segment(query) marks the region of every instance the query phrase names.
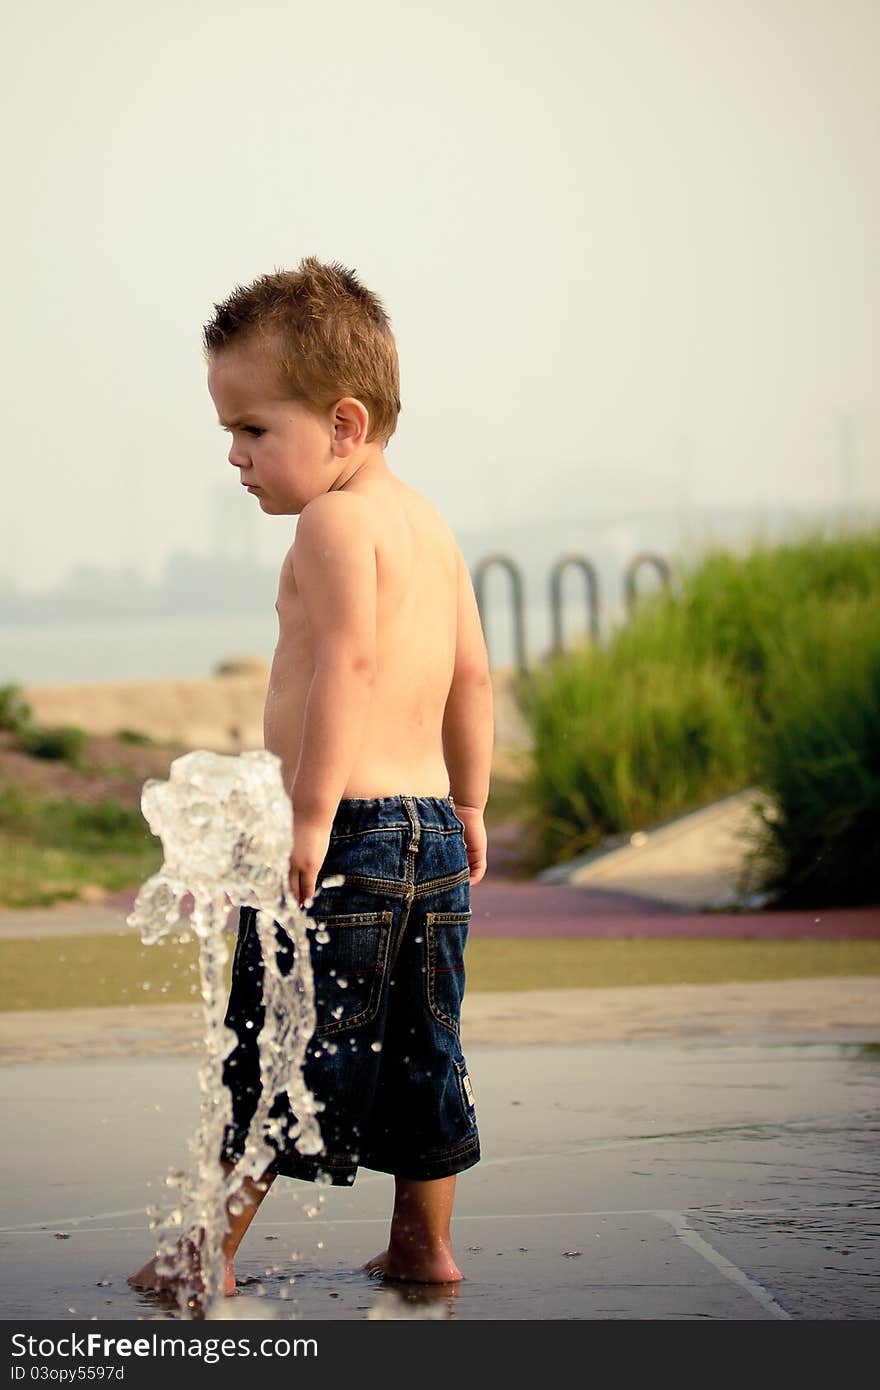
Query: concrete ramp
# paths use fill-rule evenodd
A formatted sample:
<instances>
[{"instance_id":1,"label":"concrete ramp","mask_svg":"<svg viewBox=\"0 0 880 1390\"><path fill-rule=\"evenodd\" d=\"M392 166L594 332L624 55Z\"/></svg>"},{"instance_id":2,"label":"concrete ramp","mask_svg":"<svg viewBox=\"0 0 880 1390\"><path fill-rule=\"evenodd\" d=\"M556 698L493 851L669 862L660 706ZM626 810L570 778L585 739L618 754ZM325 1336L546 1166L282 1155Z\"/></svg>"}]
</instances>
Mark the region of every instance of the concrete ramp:
<instances>
[{"instance_id":1,"label":"concrete ramp","mask_svg":"<svg viewBox=\"0 0 880 1390\"><path fill-rule=\"evenodd\" d=\"M634 832L624 843L601 849L544 872L541 880L626 893L677 907L708 910L763 906L766 899L756 892L747 863L750 841L760 823L755 803L767 797L755 786L648 830Z\"/></svg>"}]
</instances>

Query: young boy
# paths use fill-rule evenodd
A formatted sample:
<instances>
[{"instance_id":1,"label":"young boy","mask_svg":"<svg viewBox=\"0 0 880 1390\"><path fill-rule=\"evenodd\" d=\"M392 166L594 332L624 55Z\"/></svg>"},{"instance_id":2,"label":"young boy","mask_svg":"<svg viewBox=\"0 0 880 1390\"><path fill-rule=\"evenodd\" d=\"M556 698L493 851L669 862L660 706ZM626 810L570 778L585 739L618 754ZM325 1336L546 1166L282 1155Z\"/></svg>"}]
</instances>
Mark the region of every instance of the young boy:
<instances>
[{"instance_id":1,"label":"young boy","mask_svg":"<svg viewBox=\"0 0 880 1390\"><path fill-rule=\"evenodd\" d=\"M228 459L263 513L301 518L281 569L277 606L280 629L263 713L265 747L278 755L293 808L292 892L317 923L309 932L318 1026L306 1054L305 1082L325 1108L317 1115L325 1148L315 1157L300 1156L292 1141L272 1141L278 1156L258 1181L247 1180L229 1202L226 1291L236 1290L231 1260L276 1173L339 1184L354 1182L358 1163L395 1175L395 1194L388 1248L364 1267L379 1276L428 1282L458 1281L449 1230L457 1174L480 1160L474 1101L458 1034L471 889L485 875L487 839L484 821L493 745L493 706L487 654L471 580L451 531L432 505L392 473L383 454L400 412L398 354L383 304L349 270L307 257L296 270L264 276L227 298L204 329L209 391L231 443ZM240 1152L259 1094L262 961L252 908L243 908L227 1020L240 1040L225 1064L234 1109L222 1159L227 1175ZM138 1288L169 1288L151 1261L128 1280ZM293 947L276 923L280 968ZM292 1121L285 1096L271 1113ZM320 891L322 881L338 873L346 882Z\"/></svg>"}]
</instances>

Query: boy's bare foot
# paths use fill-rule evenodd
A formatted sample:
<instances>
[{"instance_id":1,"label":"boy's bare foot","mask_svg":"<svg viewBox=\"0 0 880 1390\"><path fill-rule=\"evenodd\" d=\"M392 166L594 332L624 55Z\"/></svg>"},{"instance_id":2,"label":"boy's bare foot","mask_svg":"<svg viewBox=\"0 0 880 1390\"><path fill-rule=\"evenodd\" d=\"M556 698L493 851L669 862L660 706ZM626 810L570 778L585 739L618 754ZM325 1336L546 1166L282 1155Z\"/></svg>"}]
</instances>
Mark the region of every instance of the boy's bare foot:
<instances>
[{"instance_id":1,"label":"boy's bare foot","mask_svg":"<svg viewBox=\"0 0 880 1390\"><path fill-rule=\"evenodd\" d=\"M135 1290L161 1293L174 1293L185 1284L193 1294L204 1293L204 1284L196 1261L176 1275L160 1274L157 1269L158 1257L154 1257L140 1269L128 1277L127 1282ZM225 1281L224 1292L226 1296L235 1296L236 1286L232 1262L227 1262L225 1268Z\"/></svg>"},{"instance_id":2,"label":"boy's bare foot","mask_svg":"<svg viewBox=\"0 0 880 1390\"><path fill-rule=\"evenodd\" d=\"M407 1249L394 1249L390 1248L363 1265L364 1271L371 1275L393 1280L429 1283L448 1283L461 1281L463 1277L448 1248L427 1249L423 1247Z\"/></svg>"}]
</instances>

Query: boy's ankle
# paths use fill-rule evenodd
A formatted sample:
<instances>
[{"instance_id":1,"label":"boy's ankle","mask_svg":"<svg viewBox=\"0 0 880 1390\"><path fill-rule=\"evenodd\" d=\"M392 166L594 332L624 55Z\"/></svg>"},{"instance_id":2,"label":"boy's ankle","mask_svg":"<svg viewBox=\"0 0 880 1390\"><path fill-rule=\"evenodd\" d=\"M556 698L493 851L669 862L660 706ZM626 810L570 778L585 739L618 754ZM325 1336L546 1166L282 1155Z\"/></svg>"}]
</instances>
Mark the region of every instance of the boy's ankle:
<instances>
[{"instance_id":1,"label":"boy's ankle","mask_svg":"<svg viewBox=\"0 0 880 1390\"><path fill-rule=\"evenodd\" d=\"M392 1232L389 1237L388 1250L391 1255L418 1253L430 1255L443 1254L451 1254L451 1236L413 1230L400 1233Z\"/></svg>"}]
</instances>

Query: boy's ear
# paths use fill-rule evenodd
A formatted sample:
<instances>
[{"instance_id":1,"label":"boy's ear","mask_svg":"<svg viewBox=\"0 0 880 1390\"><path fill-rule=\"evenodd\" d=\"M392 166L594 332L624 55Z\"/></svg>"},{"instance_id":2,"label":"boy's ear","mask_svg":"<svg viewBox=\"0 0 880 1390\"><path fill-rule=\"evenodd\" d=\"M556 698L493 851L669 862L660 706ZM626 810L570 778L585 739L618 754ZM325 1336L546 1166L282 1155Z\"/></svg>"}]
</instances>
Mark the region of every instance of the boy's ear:
<instances>
[{"instance_id":1,"label":"boy's ear","mask_svg":"<svg viewBox=\"0 0 880 1390\"><path fill-rule=\"evenodd\" d=\"M346 397L339 400L334 407L333 426L333 438L336 453L343 457L348 456L365 443L369 427L369 412L361 401L353 397Z\"/></svg>"}]
</instances>

